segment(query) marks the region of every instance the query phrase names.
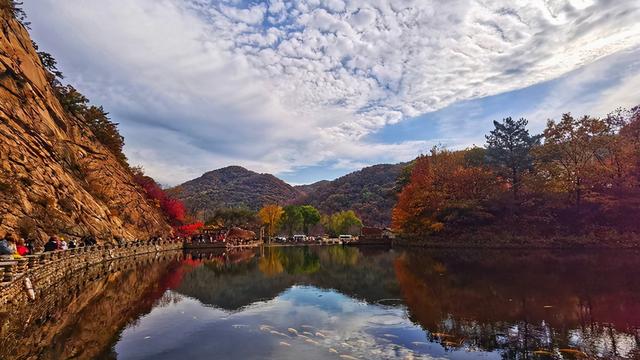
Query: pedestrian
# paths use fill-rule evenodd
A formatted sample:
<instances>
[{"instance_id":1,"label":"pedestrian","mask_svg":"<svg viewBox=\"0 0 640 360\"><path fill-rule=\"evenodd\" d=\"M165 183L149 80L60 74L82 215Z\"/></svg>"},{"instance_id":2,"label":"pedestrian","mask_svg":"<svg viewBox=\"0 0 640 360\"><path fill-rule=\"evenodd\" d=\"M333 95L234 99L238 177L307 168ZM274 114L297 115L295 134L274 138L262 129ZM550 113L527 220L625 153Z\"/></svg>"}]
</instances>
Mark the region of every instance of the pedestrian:
<instances>
[{"instance_id":1,"label":"pedestrian","mask_svg":"<svg viewBox=\"0 0 640 360\"><path fill-rule=\"evenodd\" d=\"M13 242L13 236L11 233L7 233L4 238L0 241L0 255L12 255L16 252L15 245Z\"/></svg>"},{"instance_id":2,"label":"pedestrian","mask_svg":"<svg viewBox=\"0 0 640 360\"><path fill-rule=\"evenodd\" d=\"M29 251L29 249L25 246L25 242L22 238L17 241L16 248L17 253L21 256L23 256L31 254Z\"/></svg>"},{"instance_id":3,"label":"pedestrian","mask_svg":"<svg viewBox=\"0 0 640 360\"><path fill-rule=\"evenodd\" d=\"M59 249L62 250L68 250L68 245L64 238L61 238L59 245Z\"/></svg>"},{"instance_id":4,"label":"pedestrian","mask_svg":"<svg viewBox=\"0 0 640 360\"><path fill-rule=\"evenodd\" d=\"M29 254L35 254L35 240L33 239L27 239L26 244L27 247L29 251Z\"/></svg>"},{"instance_id":5,"label":"pedestrian","mask_svg":"<svg viewBox=\"0 0 640 360\"><path fill-rule=\"evenodd\" d=\"M68 248L71 249L75 249L77 246L74 240L72 239L71 239L68 244Z\"/></svg>"},{"instance_id":6,"label":"pedestrian","mask_svg":"<svg viewBox=\"0 0 640 360\"><path fill-rule=\"evenodd\" d=\"M54 251L58 250L58 240L57 236L53 235L55 236L51 236L48 241L44 246L44 251L47 252Z\"/></svg>"}]
</instances>

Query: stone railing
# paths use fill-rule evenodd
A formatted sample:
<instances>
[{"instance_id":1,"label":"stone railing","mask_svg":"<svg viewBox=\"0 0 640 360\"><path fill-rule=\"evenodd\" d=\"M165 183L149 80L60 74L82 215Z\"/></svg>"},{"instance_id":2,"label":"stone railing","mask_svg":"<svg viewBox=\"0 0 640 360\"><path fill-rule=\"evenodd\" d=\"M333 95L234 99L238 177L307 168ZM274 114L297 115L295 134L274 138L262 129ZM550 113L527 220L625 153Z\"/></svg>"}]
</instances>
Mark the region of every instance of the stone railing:
<instances>
[{"instance_id":1,"label":"stone railing","mask_svg":"<svg viewBox=\"0 0 640 360\"><path fill-rule=\"evenodd\" d=\"M0 307L11 304L21 303L37 298L42 291L54 285L61 279L94 265L122 258L157 252L183 250L183 242L155 241L125 243L116 245L108 244L83 247L61 251L46 252L27 256L14 260L0 262Z\"/></svg>"}]
</instances>

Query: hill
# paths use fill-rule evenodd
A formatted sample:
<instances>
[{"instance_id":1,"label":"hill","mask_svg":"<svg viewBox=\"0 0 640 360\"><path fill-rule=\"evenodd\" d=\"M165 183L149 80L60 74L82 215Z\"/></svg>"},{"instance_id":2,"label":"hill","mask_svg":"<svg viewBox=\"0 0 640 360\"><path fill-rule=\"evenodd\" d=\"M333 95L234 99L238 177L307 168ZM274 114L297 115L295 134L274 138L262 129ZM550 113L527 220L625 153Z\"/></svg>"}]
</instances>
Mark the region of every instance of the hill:
<instances>
[{"instance_id":1,"label":"hill","mask_svg":"<svg viewBox=\"0 0 640 360\"><path fill-rule=\"evenodd\" d=\"M285 182L270 174L262 174L251 171L239 166L230 166L224 168L208 172L197 178L184 183L173 189L173 193L184 202L188 210L193 213L205 210L209 212L219 208L241 207L253 210L259 210L264 204L271 203L285 205L301 195L301 192Z\"/></svg>"},{"instance_id":2,"label":"hill","mask_svg":"<svg viewBox=\"0 0 640 360\"><path fill-rule=\"evenodd\" d=\"M232 166L208 172L196 179L187 182L173 189L173 193L184 202L190 212L197 213L202 211L211 212L221 208L240 207L256 210L268 203L287 204L310 204L327 214L343 210L354 209L367 226L389 226L391 218L391 212L396 200L396 181L406 164L387 164L371 166L349 174L332 181L323 180L309 185L292 186L270 174L260 174L238 166Z\"/></svg>"},{"instance_id":3,"label":"hill","mask_svg":"<svg viewBox=\"0 0 640 360\"><path fill-rule=\"evenodd\" d=\"M168 232L170 228L158 208L148 201L142 191L134 182L128 165L100 142L84 116L71 113L58 99L59 94L52 84L52 74L46 70L26 29L15 17L12 3L3 1L0 10L0 24L3 30L0 39L0 149L0 236L6 231L43 240L50 234L58 234L70 237L79 237L90 234L106 240L118 235L126 239L147 238L151 235Z\"/></svg>"},{"instance_id":4,"label":"hill","mask_svg":"<svg viewBox=\"0 0 640 360\"><path fill-rule=\"evenodd\" d=\"M314 205L323 213L332 213L338 211L352 209L360 216L366 226L389 226L391 218L391 212L396 201L396 181L406 164L389 164L375 165L346 175L332 181L324 181L297 188L304 194L294 202Z\"/></svg>"}]
</instances>

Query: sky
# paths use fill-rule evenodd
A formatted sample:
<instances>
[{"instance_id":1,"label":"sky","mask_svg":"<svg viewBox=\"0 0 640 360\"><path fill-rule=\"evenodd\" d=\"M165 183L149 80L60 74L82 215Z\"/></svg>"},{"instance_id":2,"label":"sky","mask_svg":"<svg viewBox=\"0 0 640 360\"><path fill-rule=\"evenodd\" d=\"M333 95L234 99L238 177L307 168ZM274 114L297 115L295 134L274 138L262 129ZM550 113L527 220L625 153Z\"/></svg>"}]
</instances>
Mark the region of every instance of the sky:
<instances>
[{"instance_id":1,"label":"sky","mask_svg":"<svg viewBox=\"0 0 640 360\"><path fill-rule=\"evenodd\" d=\"M31 35L41 49L53 54L65 76L64 81L73 84L95 104L103 105L126 138L125 152L131 165L142 165L147 173L166 185L175 185L222 166L239 165L255 171L271 173L294 185L338 177L371 164L405 162L439 144L454 149L483 144L493 121L509 116L528 118L532 131L541 132L548 118L558 118L565 112L601 116L617 108L640 105L640 0L446 0L283 0L261 1L229 0L25 0L23 5L31 23Z\"/></svg>"}]
</instances>

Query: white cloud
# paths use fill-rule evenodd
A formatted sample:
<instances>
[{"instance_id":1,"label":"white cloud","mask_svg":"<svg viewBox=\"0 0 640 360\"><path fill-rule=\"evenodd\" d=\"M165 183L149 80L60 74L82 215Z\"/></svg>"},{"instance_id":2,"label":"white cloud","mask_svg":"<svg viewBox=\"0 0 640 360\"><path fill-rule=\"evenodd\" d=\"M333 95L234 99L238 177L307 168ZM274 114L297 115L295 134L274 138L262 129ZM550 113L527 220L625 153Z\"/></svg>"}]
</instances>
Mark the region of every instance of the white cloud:
<instances>
[{"instance_id":1,"label":"white cloud","mask_svg":"<svg viewBox=\"0 0 640 360\"><path fill-rule=\"evenodd\" d=\"M124 2L89 0L40 0L25 4L38 42L58 58L70 79L97 102L102 103L120 120L127 139L127 152L134 162L142 162L151 174L163 182L175 184L214 167L235 163L271 172L280 172L337 158L339 164L359 164L382 160L405 160L426 147L424 141L385 145L366 143L362 138L383 126L444 107L458 101L501 93L552 79L612 53L640 44L640 5L634 1L541 0L527 1L451 0L444 7L437 1L418 0L276 1L249 4L228 0L139 0ZM182 169L176 177L169 177L175 168Z\"/></svg>"}]
</instances>

